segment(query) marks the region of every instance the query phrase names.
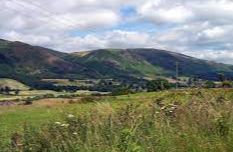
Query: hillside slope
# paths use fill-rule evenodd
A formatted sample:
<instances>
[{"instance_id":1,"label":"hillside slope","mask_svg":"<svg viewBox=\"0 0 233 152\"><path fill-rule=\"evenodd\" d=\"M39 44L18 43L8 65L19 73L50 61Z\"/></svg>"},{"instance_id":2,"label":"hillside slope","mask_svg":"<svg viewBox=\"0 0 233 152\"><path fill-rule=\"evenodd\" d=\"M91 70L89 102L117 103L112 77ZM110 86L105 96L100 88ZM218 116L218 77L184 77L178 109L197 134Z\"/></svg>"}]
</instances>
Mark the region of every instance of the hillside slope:
<instances>
[{"instance_id":1,"label":"hillside slope","mask_svg":"<svg viewBox=\"0 0 233 152\"><path fill-rule=\"evenodd\" d=\"M32 79L39 80L43 78L59 78L57 79L65 78L86 79L93 78L97 79L104 78L130 79L141 78L154 78L158 76L174 76L177 62L179 63L179 68L180 76L195 76L207 79L217 79L219 72L230 78L233 78L233 66L202 60L176 53L162 50L152 49L104 49L78 53L63 53L42 47L34 46L20 42L13 42L0 39L0 77L10 78L22 81L22 80L27 81Z\"/></svg>"},{"instance_id":2,"label":"hillside slope","mask_svg":"<svg viewBox=\"0 0 233 152\"><path fill-rule=\"evenodd\" d=\"M123 71L129 75L137 77L146 77L167 76L174 76L176 69L176 64L178 61L179 67L179 74L182 76L195 77L193 76L199 77L205 79L218 79L219 73L223 73L226 77L233 78L233 66L202 60L184 55L176 53L163 50L151 49L139 49L113 50L109 50L103 49L105 50L97 50L86 53L82 53L81 57L85 65L89 68L93 68L98 69L98 71L103 73L106 71L111 74L119 74L113 71L117 69ZM79 52L74 54L79 55Z\"/></svg>"},{"instance_id":3,"label":"hillside slope","mask_svg":"<svg viewBox=\"0 0 233 152\"><path fill-rule=\"evenodd\" d=\"M0 88L10 87L10 89L17 90L15 89L22 90L29 90L29 87L15 80L3 78L0 78Z\"/></svg>"},{"instance_id":4,"label":"hillside slope","mask_svg":"<svg viewBox=\"0 0 233 152\"><path fill-rule=\"evenodd\" d=\"M0 40L0 69L4 69L0 74L2 76L7 76L12 73L17 74L28 75L43 78L51 78L56 77L54 78L72 77L76 77L80 76L82 78L87 76L90 74L92 77L95 73L90 70L86 70L86 67L77 63L73 63L69 61L64 59L65 53L54 51L46 48L35 46L31 46L31 45L19 42L13 42L2 40Z\"/></svg>"}]
</instances>

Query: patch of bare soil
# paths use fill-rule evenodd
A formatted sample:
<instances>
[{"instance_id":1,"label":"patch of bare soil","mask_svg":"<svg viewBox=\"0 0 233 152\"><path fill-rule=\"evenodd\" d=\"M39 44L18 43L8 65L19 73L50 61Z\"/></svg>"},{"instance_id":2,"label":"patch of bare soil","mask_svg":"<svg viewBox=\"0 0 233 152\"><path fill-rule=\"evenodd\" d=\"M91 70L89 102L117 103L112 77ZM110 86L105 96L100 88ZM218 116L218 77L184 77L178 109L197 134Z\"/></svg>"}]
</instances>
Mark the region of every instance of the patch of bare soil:
<instances>
[{"instance_id":1,"label":"patch of bare soil","mask_svg":"<svg viewBox=\"0 0 233 152\"><path fill-rule=\"evenodd\" d=\"M16 105L16 103L12 101L2 101L1 103L0 101L0 106L12 106Z\"/></svg>"}]
</instances>

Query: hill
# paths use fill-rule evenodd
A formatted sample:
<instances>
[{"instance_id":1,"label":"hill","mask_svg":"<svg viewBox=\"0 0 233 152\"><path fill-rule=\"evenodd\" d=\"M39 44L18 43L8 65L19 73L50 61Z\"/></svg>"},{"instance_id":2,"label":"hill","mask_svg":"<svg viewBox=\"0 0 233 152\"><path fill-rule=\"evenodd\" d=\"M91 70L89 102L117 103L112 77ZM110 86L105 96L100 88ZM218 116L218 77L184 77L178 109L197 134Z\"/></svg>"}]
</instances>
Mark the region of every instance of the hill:
<instances>
[{"instance_id":1,"label":"hill","mask_svg":"<svg viewBox=\"0 0 233 152\"><path fill-rule=\"evenodd\" d=\"M223 73L227 78L233 78L233 66L199 59L191 57L181 54L167 51L163 50L151 49L124 49L126 50L118 49L113 49L109 50L105 49L84 53L80 56L79 53L74 53L79 56L83 59L82 60L87 67L91 69L95 69L102 74L106 74L116 76L123 74L134 77L146 77L153 78L157 76L174 76L176 71L176 63L179 62L179 72L180 76L194 77L199 77L203 79L210 79L214 80L218 79L219 73Z\"/></svg>"},{"instance_id":2,"label":"hill","mask_svg":"<svg viewBox=\"0 0 233 152\"><path fill-rule=\"evenodd\" d=\"M22 90L29 90L29 87L15 80L10 79L0 78L0 88L3 88L7 86L11 88L9 89L17 90L15 89Z\"/></svg>"},{"instance_id":3,"label":"hill","mask_svg":"<svg viewBox=\"0 0 233 152\"><path fill-rule=\"evenodd\" d=\"M13 69L13 71L18 73L20 74L24 74L46 78L57 77L57 76L62 77L72 77L72 75L81 76L87 76L92 71L85 71L85 67L77 63L73 63L69 61L64 59L64 56L66 56L66 54L45 48L36 46L31 46L31 45L20 42L13 42L2 40L0 40L0 61L1 67L6 67L4 68L9 70ZM7 70L4 72L9 71Z\"/></svg>"},{"instance_id":4,"label":"hill","mask_svg":"<svg viewBox=\"0 0 233 152\"><path fill-rule=\"evenodd\" d=\"M141 78L154 78L160 76L174 76L177 62L179 63L179 68L180 76L197 77L205 79L217 79L219 72L230 78L233 78L233 66L202 60L176 53L163 50L151 49L103 49L79 53L64 53L45 48L44 47L34 46L20 42L13 42L0 39L0 77L10 78L32 85L39 80L48 78L59 79L88 79L92 78L96 79L107 78L113 78L125 80Z\"/></svg>"},{"instance_id":5,"label":"hill","mask_svg":"<svg viewBox=\"0 0 233 152\"><path fill-rule=\"evenodd\" d=\"M74 63L64 59L64 58L68 54L59 52L49 49L37 46L34 46L20 42L13 42L1 39L0 40L0 77L5 78L9 78L17 80L35 88L51 87L51 85L45 82L39 81L43 78L73 78L71 77L80 78L85 78L90 76L88 75L96 75L96 73L90 70L86 70L85 66L83 66L77 63Z\"/></svg>"}]
</instances>

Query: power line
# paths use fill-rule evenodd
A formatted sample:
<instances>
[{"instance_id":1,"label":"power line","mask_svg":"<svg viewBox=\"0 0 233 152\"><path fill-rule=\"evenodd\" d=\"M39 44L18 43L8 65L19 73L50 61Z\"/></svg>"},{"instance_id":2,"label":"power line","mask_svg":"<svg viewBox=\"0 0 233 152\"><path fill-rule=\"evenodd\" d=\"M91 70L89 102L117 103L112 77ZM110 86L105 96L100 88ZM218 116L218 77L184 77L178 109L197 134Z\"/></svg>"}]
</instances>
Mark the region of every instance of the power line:
<instances>
[{"instance_id":1,"label":"power line","mask_svg":"<svg viewBox=\"0 0 233 152\"><path fill-rule=\"evenodd\" d=\"M53 20L55 20L60 23L64 25L64 24L72 29L78 29L77 26L82 26L82 25L78 23L73 20L71 20L71 19L64 16L59 16L59 19L55 16L59 15L55 13L46 8L45 8L40 5L38 5L38 4L31 1L29 2L31 3L27 3L30 1L24 2L26 1L16 0L9 0L13 2L13 1L25 8L28 9L28 8L31 9L33 8L25 6L28 5L32 6L42 13L43 13L43 15ZM91 28L93 29L88 29L88 31L93 31L98 29L95 28ZM51 17L52 16L54 17Z\"/></svg>"},{"instance_id":2,"label":"power line","mask_svg":"<svg viewBox=\"0 0 233 152\"><path fill-rule=\"evenodd\" d=\"M66 20L68 19L60 16L59 19L56 18L57 14L50 11L41 7L38 5L32 2L28 3L24 1L25 2L23 2L19 0L13 0L16 1L19 5L23 5L25 8L25 3L28 5L38 8L38 9L43 11L39 11L45 15L46 16L59 22L63 24L67 24L66 25L71 27L72 28L78 28L74 25L78 24L70 20ZM55 16L56 17L51 17L51 16Z\"/></svg>"},{"instance_id":3,"label":"power line","mask_svg":"<svg viewBox=\"0 0 233 152\"><path fill-rule=\"evenodd\" d=\"M66 21L57 18L51 17L51 15L48 14L50 13L46 13L43 11L39 11L43 13L43 16L47 18L47 21L53 20L57 20L55 21L58 22L63 25L66 26L70 27L74 29L77 28L77 27L71 24L67 24L68 21L64 22ZM20 7L27 9L31 9L32 10L33 8L27 6L21 2L20 2L17 0L9 0L10 2L15 4L20 5ZM19 10L12 7L8 7L8 8L13 10L19 12L24 15L29 16L29 14L25 13L24 12ZM60 29L62 29L62 27L60 26L55 25L57 24L52 25L55 26ZM39 20L43 20L43 21L45 20L40 17L38 17ZM30 14L30 16L34 17L33 16L33 15ZM52 16L55 16L54 13ZM26 3L29 5L31 4ZM33 6L32 4L31 6ZM35 11L34 9L33 11Z\"/></svg>"},{"instance_id":4,"label":"power line","mask_svg":"<svg viewBox=\"0 0 233 152\"><path fill-rule=\"evenodd\" d=\"M33 3L35 2L28 0L30 1L27 1L31 3L28 3L24 1L23 3L26 3L30 5L38 8L42 10L44 11L42 12L46 12L52 15L56 16L57 15L56 12L53 12L46 8L42 7L43 6L36 4L38 3ZM62 18L66 21L72 23L74 25L78 24L72 20L68 18L63 16L64 17L60 17ZM17 0L19 1L21 0Z\"/></svg>"}]
</instances>

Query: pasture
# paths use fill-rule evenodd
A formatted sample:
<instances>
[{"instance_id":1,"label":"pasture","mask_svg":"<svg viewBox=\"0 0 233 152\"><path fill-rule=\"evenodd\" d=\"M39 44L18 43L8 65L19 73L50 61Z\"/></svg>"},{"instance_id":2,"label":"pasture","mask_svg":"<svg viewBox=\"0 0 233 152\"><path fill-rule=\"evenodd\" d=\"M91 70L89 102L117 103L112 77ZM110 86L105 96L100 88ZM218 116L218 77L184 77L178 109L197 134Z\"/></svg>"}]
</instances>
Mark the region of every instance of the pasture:
<instances>
[{"instance_id":1,"label":"pasture","mask_svg":"<svg viewBox=\"0 0 233 152\"><path fill-rule=\"evenodd\" d=\"M0 121L1 145L3 150L9 150L16 135L19 136L19 140L14 147L17 150L27 151L31 149L34 151L41 151L43 147L48 151L109 151L148 151L226 151L233 150L230 143L233 139L232 113L233 101L233 90L229 89L191 89L187 90L173 90L160 92L142 93L133 94L118 96L96 96L74 97L69 99L63 98L42 99L34 101L32 105L16 105L0 107ZM43 145L45 139L49 140L49 144ZM52 139L56 136L56 140Z\"/></svg>"}]
</instances>

